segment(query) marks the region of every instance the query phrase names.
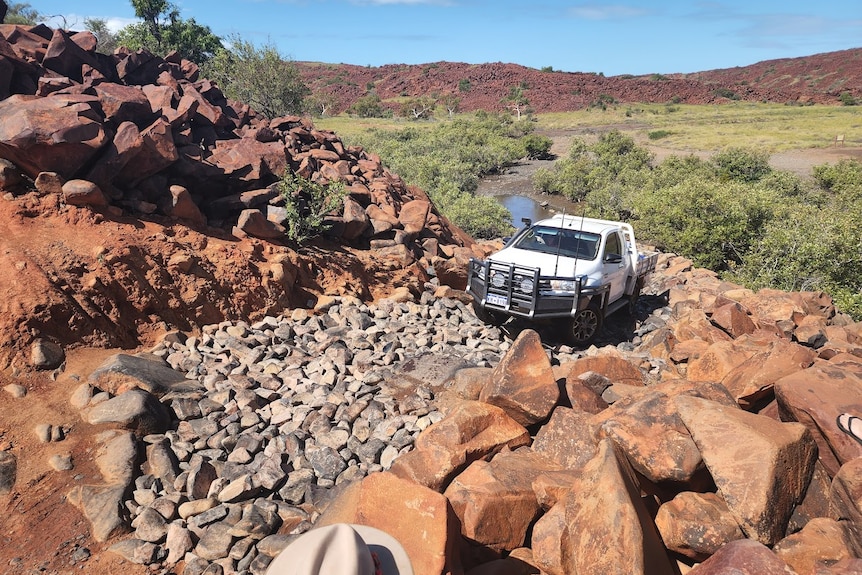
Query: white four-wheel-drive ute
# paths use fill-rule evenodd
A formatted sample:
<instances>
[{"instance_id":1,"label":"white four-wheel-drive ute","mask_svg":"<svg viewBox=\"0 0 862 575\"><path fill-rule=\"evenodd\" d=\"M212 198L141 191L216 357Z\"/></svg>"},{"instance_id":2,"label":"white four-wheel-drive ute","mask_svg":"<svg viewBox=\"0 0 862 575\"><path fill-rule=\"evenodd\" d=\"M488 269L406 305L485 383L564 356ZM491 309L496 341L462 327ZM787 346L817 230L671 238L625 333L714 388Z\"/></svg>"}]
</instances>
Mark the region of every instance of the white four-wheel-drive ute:
<instances>
[{"instance_id":1,"label":"white four-wheel-drive ute","mask_svg":"<svg viewBox=\"0 0 862 575\"><path fill-rule=\"evenodd\" d=\"M567 340L576 345L587 345L601 330L605 317L627 305L632 313L647 275L655 268L658 252L638 252L632 227L626 223L560 214L533 224L529 221L502 249L484 261L472 259L469 264L467 290L473 298L475 314L486 323L500 325L513 316L531 320L554 319L567 322Z\"/></svg>"}]
</instances>

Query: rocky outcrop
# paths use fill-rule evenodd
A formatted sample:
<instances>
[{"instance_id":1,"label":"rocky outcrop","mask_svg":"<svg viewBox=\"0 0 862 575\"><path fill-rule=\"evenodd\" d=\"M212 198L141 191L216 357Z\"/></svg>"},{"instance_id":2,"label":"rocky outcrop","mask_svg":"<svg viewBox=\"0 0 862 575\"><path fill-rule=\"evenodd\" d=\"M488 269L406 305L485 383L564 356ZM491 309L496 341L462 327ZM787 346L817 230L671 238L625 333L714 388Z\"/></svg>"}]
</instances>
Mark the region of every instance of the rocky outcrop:
<instances>
[{"instance_id":1,"label":"rocky outcrop","mask_svg":"<svg viewBox=\"0 0 862 575\"><path fill-rule=\"evenodd\" d=\"M331 235L343 241L363 246L405 244L418 253L435 246L427 257L440 256L438 245L463 244L473 241L444 220L421 190L409 187L381 164L380 158L360 148L345 146L335 133L319 130L302 117L264 118L241 103L228 101L216 85L200 76L196 65L173 54L161 59L146 52L121 50L110 56L96 53L92 35L8 25L0 25L0 144L0 157L13 163L32 181L48 171L65 181L63 201L71 205L90 206L143 217L162 216L200 227L209 225L270 240L282 239L286 230L269 221L271 208L283 207L285 200L275 185L286 172L323 184L342 182L348 191L343 210L330 215ZM180 207L174 186L188 191Z\"/></svg>"},{"instance_id":2,"label":"rocky outcrop","mask_svg":"<svg viewBox=\"0 0 862 575\"><path fill-rule=\"evenodd\" d=\"M773 292L755 293L721 282L702 270L681 271L680 257L665 256L640 302L639 323L630 342L575 351L517 322L503 330L482 325L451 290L425 291L419 301L384 300L372 307L350 298L333 299L312 313L302 310L249 325L229 323L209 327L198 337L172 337L153 349L146 362L159 357L193 385L166 391L141 372L140 385L158 392L175 417L175 426L144 436L146 462L135 468L134 491L124 502L133 536L112 548L130 561L171 564L183 556L187 566L202 571L215 562L227 571L260 573L293 537L319 524L362 522L386 530L405 543L417 573L543 572L548 574L721 572L766 573L852 573L862 548L861 459L855 452L817 449L839 443L831 428L838 412L862 401L852 385L840 397L827 394L812 409L804 410L805 394L778 391L796 381L852 381L862 360L861 326L836 313L822 293L794 293L773 302ZM738 382L741 370L753 374L759 400L733 392L720 381L686 378L687 369L709 355L717 380ZM733 300L759 329L732 337L711 316ZM816 320L830 336L815 347L801 343L795 333ZM790 350L793 361L764 360L761 377L751 371L751 357L769 358L776 349ZM575 382L599 399L584 409L567 397ZM481 401L486 389L511 390L508 401ZM100 403L84 405L83 416L112 400L102 391ZM88 386L108 385L107 369ZM135 380L125 373L117 399ZM97 505L87 518L104 522ZM119 527L113 516L99 532ZM746 353L721 352L730 343Z\"/></svg>"}]
</instances>

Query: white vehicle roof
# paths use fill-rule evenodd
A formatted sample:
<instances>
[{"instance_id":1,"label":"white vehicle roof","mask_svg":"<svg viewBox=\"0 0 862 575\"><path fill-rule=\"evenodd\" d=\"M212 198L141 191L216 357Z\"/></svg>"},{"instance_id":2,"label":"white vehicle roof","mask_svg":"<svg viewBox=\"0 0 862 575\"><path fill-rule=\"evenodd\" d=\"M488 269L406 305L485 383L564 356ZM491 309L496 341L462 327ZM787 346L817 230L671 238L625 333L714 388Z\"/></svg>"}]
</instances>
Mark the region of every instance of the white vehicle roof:
<instances>
[{"instance_id":1,"label":"white vehicle roof","mask_svg":"<svg viewBox=\"0 0 862 575\"><path fill-rule=\"evenodd\" d=\"M629 225L624 223L572 215L557 214L550 218L538 221L533 224L551 227L580 230L601 235L605 231L609 229L630 229Z\"/></svg>"}]
</instances>

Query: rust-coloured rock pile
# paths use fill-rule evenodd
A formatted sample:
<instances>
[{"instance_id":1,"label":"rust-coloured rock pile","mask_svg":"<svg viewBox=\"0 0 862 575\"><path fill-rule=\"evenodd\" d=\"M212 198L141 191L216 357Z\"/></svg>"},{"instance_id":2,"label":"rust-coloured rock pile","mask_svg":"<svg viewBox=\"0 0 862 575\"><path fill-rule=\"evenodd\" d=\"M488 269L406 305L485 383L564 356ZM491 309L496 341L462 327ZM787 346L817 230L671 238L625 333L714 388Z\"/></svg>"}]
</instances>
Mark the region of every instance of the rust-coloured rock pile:
<instances>
[{"instance_id":1,"label":"rust-coloured rock pile","mask_svg":"<svg viewBox=\"0 0 862 575\"><path fill-rule=\"evenodd\" d=\"M459 399L449 404L447 416L418 435L414 450L398 458L390 469L350 486L325 512L318 523L359 522L387 530L404 542L417 573L626 574L796 573L800 575L850 574L862 571L862 499L862 446L838 428L836 418L842 412L859 413L862 408L862 325L836 313L828 297L818 293L754 292L729 284L677 257L665 257L656 276L668 293L672 316L633 348L596 347L575 360L551 361L536 332L523 330L497 367L471 368L469 377L456 376L448 387Z\"/></svg>"},{"instance_id":2,"label":"rust-coloured rock pile","mask_svg":"<svg viewBox=\"0 0 862 575\"><path fill-rule=\"evenodd\" d=\"M95 37L89 32L71 33L57 28L0 25L0 157L13 164L4 166L6 189L18 178L23 185L28 177L41 193L61 188L65 203L108 209L108 213L164 216L199 227L205 224L261 238L274 239L284 237L286 218L276 181L288 171L318 183L342 182L349 192L342 214L332 217L330 235L348 243L380 247L406 244L435 256L439 245L470 242L437 213L421 190L411 188L382 166L379 158L357 147L345 147L336 134L318 130L299 117L263 118L245 104L227 100L216 84L199 77L198 66L173 54L163 59L142 51L106 55L95 52ZM15 178L15 166L27 177Z\"/></svg>"}]
</instances>

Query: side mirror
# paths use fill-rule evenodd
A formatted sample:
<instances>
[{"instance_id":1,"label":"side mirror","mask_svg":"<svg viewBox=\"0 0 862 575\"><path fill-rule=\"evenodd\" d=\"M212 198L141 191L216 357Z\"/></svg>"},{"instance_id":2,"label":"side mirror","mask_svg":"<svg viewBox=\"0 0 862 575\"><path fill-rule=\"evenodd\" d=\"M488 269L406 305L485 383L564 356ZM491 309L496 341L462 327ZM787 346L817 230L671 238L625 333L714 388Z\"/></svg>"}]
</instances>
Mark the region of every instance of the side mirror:
<instances>
[{"instance_id":1,"label":"side mirror","mask_svg":"<svg viewBox=\"0 0 862 575\"><path fill-rule=\"evenodd\" d=\"M622 256L618 254L616 254L610 253L612 254L607 254L604 259L605 263L615 264L623 262L622 261Z\"/></svg>"}]
</instances>

